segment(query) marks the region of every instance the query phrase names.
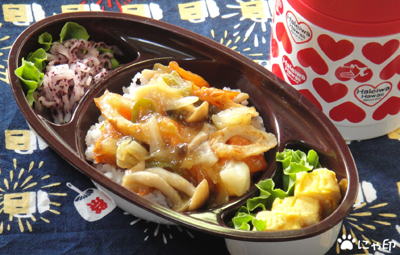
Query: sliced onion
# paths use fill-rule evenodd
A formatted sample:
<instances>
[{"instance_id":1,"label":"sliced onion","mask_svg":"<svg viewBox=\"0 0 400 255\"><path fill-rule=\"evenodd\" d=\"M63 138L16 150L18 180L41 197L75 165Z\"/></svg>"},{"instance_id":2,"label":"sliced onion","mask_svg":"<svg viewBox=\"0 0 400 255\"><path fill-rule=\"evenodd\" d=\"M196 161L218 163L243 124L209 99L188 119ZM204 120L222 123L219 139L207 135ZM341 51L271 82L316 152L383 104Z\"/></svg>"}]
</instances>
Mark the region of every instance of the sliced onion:
<instances>
[{"instance_id":1,"label":"sliced onion","mask_svg":"<svg viewBox=\"0 0 400 255\"><path fill-rule=\"evenodd\" d=\"M186 106L191 105L195 103L199 100L199 98L195 96L186 96L188 97L183 97L177 100L170 100L167 106L166 105L166 110L172 110L181 108Z\"/></svg>"}]
</instances>

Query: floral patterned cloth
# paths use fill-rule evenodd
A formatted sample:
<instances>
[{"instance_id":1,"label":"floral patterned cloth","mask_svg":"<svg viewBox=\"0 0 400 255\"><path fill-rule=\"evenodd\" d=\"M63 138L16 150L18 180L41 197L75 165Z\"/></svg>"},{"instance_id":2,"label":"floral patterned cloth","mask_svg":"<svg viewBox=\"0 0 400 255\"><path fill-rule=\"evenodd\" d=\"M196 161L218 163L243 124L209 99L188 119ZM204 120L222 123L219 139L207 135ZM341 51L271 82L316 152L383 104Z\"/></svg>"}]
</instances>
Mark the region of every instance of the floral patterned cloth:
<instances>
[{"instance_id":1,"label":"floral patterned cloth","mask_svg":"<svg viewBox=\"0 0 400 255\"><path fill-rule=\"evenodd\" d=\"M268 60L272 19L273 0L267 1L202 0L198 1L182 0L163 1L159 0L71 0L49 1L14 0L1 2L0 35L0 109L0 218L0 254L79 254L229 254L223 238L214 236L176 225L162 225L145 221L122 211L86 177L69 165L44 142L31 131L14 100L8 82L7 57L12 44L21 32L36 21L55 14L73 11L111 11L129 13L164 21L190 30L210 38L232 49L265 66ZM357 203L345 219L337 241L328 254L400 254L399 194L400 190L400 129L384 136L364 141L354 141L348 144L359 170L360 188Z\"/></svg>"}]
</instances>

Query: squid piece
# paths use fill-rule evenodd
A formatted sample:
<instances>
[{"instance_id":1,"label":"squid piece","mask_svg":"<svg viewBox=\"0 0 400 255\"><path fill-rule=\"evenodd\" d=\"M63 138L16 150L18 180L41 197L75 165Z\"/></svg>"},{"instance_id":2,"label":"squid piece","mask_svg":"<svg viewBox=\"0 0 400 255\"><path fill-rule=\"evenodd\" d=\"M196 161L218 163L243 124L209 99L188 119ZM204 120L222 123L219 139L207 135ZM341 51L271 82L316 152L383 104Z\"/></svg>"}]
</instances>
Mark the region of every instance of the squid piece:
<instances>
[{"instance_id":1,"label":"squid piece","mask_svg":"<svg viewBox=\"0 0 400 255\"><path fill-rule=\"evenodd\" d=\"M150 145L150 153L158 150L164 147L166 141L172 146L184 142L179 132L178 124L167 118L163 117L157 117L154 115L148 119L146 123L133 123L130 119L131 112L135 103L135 102L120 95L106 91L100 98L96 98L95 102L102 114L116 130L126 136L131 136L139 143L144 142ZM129 119L125 116L129 114Z\"/></svg>"},{"instance_id":2,"label":"squid piece","mask_svg":"<svg viewBox=\"0 0 400 255\"><path fill-rule=\"evenodd\" d=\"M258 129L250 125L237 125L233 126L228 126L212 134L210 139L211 149L216 153L219 158L226 158L238 160L240 161L250 156L254 156L259 155L269 150L277 145L277 140L274 134L265 132ZM249 145L229 145L225 143L234 136L240 136L247 139L253 143Z\"/></svg>"},{"instance_id":3,"label":"squid piece","mask_svg":"<svg viewBox=\"0 0 400 255\"><path fill-rule=\"evenodd\" d=\"M267 162L266 162L264 157L260 154L261 155L246 157L248 158L243 159L243 162L249 167L250 173L252 173L263 170L267 167ZM239 136L234 136L228 140L226 144L241 145L250 145L251 141Z\"/></svg>"},{"instance_id":4,"label":"squid piece","mask_svg":"<svg viewBox=\"0 0 400 255\"><path fill-rule=\"evenodd\" d=\"M129 112L129 116L130 115L134 102L117 94L111 93L109 91L105 91L104 95L99 98L94 99L96 105L100 110L102 114L117 131L125 135L129 135L139 142L146 142L146 133L141 124L131 122L131 121L124 117L126 114L120 112Z\"/></svg>"}]
</instances>

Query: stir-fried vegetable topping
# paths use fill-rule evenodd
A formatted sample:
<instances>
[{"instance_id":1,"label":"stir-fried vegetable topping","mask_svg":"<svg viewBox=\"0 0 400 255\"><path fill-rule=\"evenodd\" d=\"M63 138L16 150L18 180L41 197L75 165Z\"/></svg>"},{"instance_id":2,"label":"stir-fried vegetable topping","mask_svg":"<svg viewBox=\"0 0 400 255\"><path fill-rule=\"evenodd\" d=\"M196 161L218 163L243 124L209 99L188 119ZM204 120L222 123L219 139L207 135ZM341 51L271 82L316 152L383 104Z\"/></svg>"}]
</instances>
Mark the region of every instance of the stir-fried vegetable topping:
<instances>
[{"instance_id":1,"label":"stir-fried vegetable topping","mask_svg":"<svg viewBox=\"0 0 400 255\"><path fill-rule=\"evenodd\" d=\"M171 208L178 211L195 210L202 206L211 207L226 203L231 197L240 196L246 193L252 183L252 175L267 168L263 153L275 147L277 143L275 136L262 130L262 126L254 124L253 119L261 120L255 108L242 105L241 102L248 99L248 94L208 87L208 82L198 75L185 70L172 61L168 67L156 64L152 70L142 70L141 77L146 83L129 89L123 96L106 91L101 97L94 99L105 120L102 125L114 128L111 133L108 127L101 130L102 134L94 144L94 160L99 163L112 164L125 171L121 184L139 195L149 195L158 190L165 195ZM109 143L111 152L103 148Z\"/></svg>"}]
</instances>

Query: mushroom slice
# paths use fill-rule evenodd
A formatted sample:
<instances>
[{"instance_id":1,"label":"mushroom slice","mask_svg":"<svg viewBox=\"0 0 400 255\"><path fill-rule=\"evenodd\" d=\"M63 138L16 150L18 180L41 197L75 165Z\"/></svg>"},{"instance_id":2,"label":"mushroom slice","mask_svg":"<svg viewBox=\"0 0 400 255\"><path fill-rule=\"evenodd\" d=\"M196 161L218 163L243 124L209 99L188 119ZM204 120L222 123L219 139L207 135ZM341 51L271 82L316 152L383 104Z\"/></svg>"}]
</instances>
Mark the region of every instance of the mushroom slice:
<instances>
[{"instance_id":1,"label":"mushroom slice","mask_svg":"<svg viewBox=\"0 0 400 255\"><path fill-rule=\"evenodd\" d=\"M185 210L191 211L199 208L205 203L209 196L209 186L207 180L205 179L195 188L193 185L181 176L177 174L173 173L161 168L149 168L151 169L146 169L146 171L157 174L162 178L170 185L174 188L186 194L192 198L184 205L174 210L181 211L187 211Z\"/></svg>"},{"instance_id":2,"label":"mushroom slice","mask_svg":"<svg viewBox=\"0 0 400 255\"><path fill-rule=\"evenodd\" d=\"M122 185L127 188L133 190L136 185L141 185L156 188L166 196L168 197L172 204L172 210L179 211L194 210L202 206L209 197L209 186L207 180L204 179L196 188L189 182L181 176L161 168L149 168L144 171L128 173L122 178ZM187 200L183 200L180 196L178 191L183 192L191 198Z\"/></svg>"},{"instance_id":3,"label":"mushroom slice","mask_svg":"<svg viewBox=\"0 0 400 255\"><path fill-rule=\"evenodd\" d=\"M161 177L157 174L145 171L140 171L142 172L137 172L125 175L122 179L122 185L128 188L133 187L136 185L142 185L155 188L162 192L163 194L169 198L172 204L172 209L179 209L187 203L183 202L177 191L173 188Z\"/></svg>"},{"instance_id":4,"label":"mushroom slice","mask_svg":"<svg viewBox=\"0 0 400 255\"><path fill-rule=\"evenodd\" d=\"M203 180L197 187L191 199L187 210L190 211L196 210L197 209L204 205L209 196L209 187L208 183L206 179L203 179Z\"/></svg>"},{"instance_id":5,"label":"mushroom slice","mask_svg":"<svg viewBox=\"0 0 400 255\"><path fill-rule=\"evenodd\" d=\"M199 122L204 120L208 115L209 103L206 101L204 101L199 107L195 108L194 112L187 118L186 117L186 122L191 123Z\"/></svg>"},{"instance_id":6,"label":"mushroom slice","mask_svg":"<svg viewBox=\"0 0 400 255\"><path fill-rule=\"evenodd\" d=\"M147 172L153 173L158 175L172 187L186 194L191 197L192 197L195 192L196 188L189 182L186 179L179 175L166 170L165 169L156 167L157 168L150 168L146 169L146 173Z\"/></svg>"}]
</instances>

